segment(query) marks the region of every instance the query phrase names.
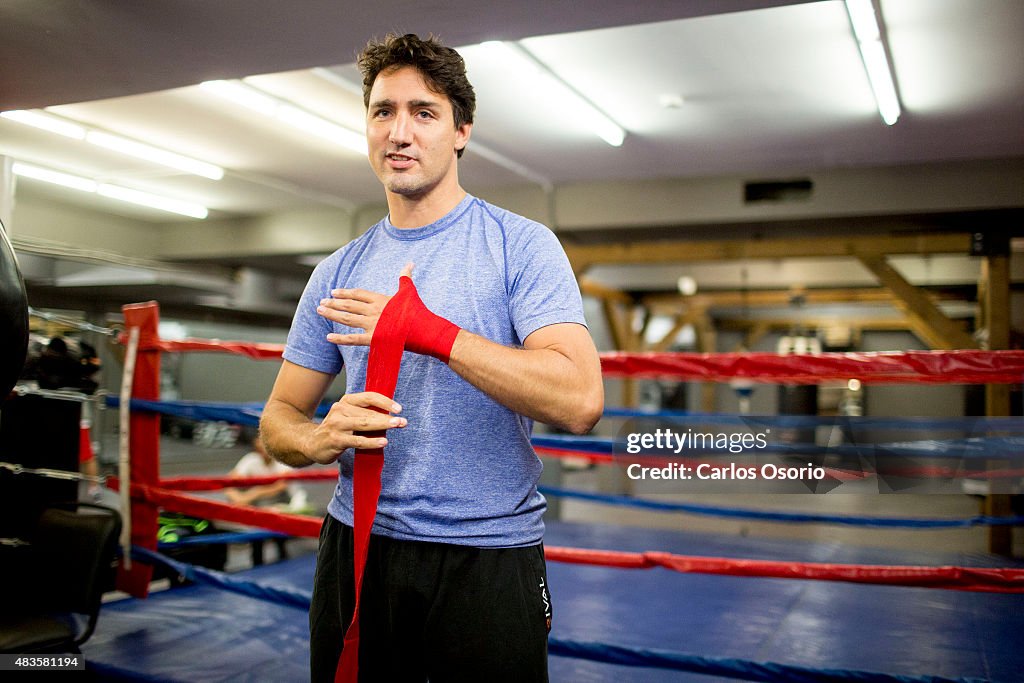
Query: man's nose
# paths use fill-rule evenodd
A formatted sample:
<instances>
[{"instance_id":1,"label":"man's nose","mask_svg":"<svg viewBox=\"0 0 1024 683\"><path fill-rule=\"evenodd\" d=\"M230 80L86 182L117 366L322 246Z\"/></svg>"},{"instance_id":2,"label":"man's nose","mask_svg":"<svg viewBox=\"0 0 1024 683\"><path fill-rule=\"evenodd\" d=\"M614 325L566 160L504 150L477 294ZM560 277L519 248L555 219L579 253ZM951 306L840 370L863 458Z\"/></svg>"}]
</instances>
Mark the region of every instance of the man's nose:
<instances>
[{"instance_id":1,"label":"man's nose","mask_svg":"<svg viewBox=\"0 0 1024 683\"><path fill-rule=\"evenodd\" d=\"M389 137L389 141L394 144L406 144L411 142L411 135L410 118L407 114L399 113L393 119Z\"/></svg>"}]
</instances>

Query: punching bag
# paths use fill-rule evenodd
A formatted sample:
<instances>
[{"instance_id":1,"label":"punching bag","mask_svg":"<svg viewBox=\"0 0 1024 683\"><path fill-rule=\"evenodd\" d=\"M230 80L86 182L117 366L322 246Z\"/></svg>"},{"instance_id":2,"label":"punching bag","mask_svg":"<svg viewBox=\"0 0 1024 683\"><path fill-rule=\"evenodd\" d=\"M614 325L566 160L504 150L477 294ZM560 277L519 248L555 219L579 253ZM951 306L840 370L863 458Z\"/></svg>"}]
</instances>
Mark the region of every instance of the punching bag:
<instances>
[{"instance_id":1,"label":"punching bag","mask_svg":"<svg viewBox=\"0 0 1024 683\"><path fill-rule=\"evenodd\" d=\"M0 401L4 400L18 380L25 362L28 342L28 306L24 282L17 264L14 253L2 223L0 223Z\"/></svg>"}]
</instances>

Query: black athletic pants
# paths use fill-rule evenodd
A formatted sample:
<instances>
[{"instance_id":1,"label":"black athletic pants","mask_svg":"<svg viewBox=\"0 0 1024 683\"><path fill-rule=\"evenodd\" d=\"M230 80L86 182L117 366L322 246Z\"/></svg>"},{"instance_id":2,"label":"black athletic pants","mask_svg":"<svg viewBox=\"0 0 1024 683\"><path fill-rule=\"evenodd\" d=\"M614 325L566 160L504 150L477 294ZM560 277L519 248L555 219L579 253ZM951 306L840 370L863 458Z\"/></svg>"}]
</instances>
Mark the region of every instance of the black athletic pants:
<instances>
[{"instance_id":1,"label":"black athletic pants","mask_svg":"<svg viewBox=\"0 0 1024 683\"><path fill-rule=\"evenodd\" d=\"M360 608L359 682L503 682L527 683L547 681L547 637L552 615L542 545L507 549L483 549L465 546L396 540L374 535L370 540ZM310 618L311 673L313 682L332 682L346 631L354 609L353 530L327 514L321 531Z\"/></svg>"}]
</instances>

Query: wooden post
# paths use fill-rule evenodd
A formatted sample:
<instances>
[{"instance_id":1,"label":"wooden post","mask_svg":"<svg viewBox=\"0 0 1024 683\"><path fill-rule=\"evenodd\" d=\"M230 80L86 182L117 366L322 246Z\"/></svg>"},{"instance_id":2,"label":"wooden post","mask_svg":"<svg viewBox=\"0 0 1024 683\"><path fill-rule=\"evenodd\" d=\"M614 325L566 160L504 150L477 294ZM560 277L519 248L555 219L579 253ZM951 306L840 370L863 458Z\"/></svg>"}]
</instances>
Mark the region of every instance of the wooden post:
<instances>
[{"instance_id":1,"label":"wooden post","mask_svg":"<svg viewBox=\"0 0 1024 683\"><path fill-rule=\"evenodd\" d=\"M698 350L702 353L715 353L717 349L717 337L713 320L705 309L697 318L695 327ZM716 382L704 382L700 385L700 401L701 411L711 413L716 412L716 404L715 400L716 390Z\"/></svg>"},{"instance_id":2,"label":"wooden post","mask_svg":"<svg viewBox=\"0 0 1024 683\"><path fill-rule=\"evenodd\" d=\"M987 346L989 350L1008 349L1010 340L1009 327L1010 310L1009 297L1009 256L1004 253L983 256L979 289L982 299L984 324L987 334ZM984 513L989 516L1010 516L1012 511L1010 495L1007 490L1009 483L1006 479L994 478L984 502ZM1010 411L1009 385L1004 384L987 384L985 388L986 416L1008 416ZM1012 555L1012 528L1008 526L988 526L988 544L990 552L1008 556ZM1000 465L996 463L990 467L998 469Z\"/></svg>"}]
</instances>

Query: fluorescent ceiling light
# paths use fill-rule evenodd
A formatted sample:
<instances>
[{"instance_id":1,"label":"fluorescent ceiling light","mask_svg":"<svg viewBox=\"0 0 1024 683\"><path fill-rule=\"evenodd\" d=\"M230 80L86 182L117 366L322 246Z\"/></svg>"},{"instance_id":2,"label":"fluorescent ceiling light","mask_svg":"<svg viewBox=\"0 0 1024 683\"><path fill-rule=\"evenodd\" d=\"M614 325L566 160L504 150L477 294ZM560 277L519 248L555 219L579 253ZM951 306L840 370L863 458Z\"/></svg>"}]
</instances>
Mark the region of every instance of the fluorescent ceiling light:
<instances>
[{"instance_id":1,"label":"fluorescent ceiling light","mask_svg":"<svg viewBox=\"0 0 1024 683\"><path fill-rule=\"evenodd\" d=\"M68 137L81 140L87 136L85 128L58 117L40 112L25 110L0 111L0 117Z\"/></svg>"},{"instance_id":2,"label":"fluorescent ceiling light","mask_svg":"<svg viewBox=\"0 0 1024 683\"><path fill-rule=\"evenodd\" d=\"M104 196L126 202L200 219L206 218L208 214L207 208L198 204L166 198L135 190L110 184L102 184L97 188L97 193Z\"/></svg>"},{"instance_id":3,"label":"fluorescent ceiling light","mask_svg":"<svg viewBox=\"0 0 1024 683\"><path fill-rule=\"evenodd\" d=\"M86 141L105 148L189 173L215 180L220 180L224 175L224 170L220 167L118 136L98 131L89 131L86 135Z\"/></svg>"},{"instance_id":4,"label":"fluorescent ceiling light","mask_svg":"<svg viewBox=\"0 0 1024 683\"><path fill-rule=\"evenodd\" d=\"M298 129L318 136L364 155L368 153L366 138L361 134L338 125L289 104L280 104L277 110L276 118Z\"/></svg>"},{"instance_id":5,"label":"fluorescent ceiling light","mask_svg":"<svg viewBox=\"0 0 1024 683\"><path fill-rule=\"evenodd\" d=\"M122 201L200 219L206 218L209 210L200 204L167 198L111 184L101 184L92 179L51 170L15 161L12 165L12 172L17 176L29 178L85 192L97 194Z\"/></svg>"},{"instance_id":6,"label":"fluorescent ceiling light","mask_svg":"<svg viewBox=\"0 0 1024 683\"><path fill-rule=\"evenodd\" d=\"M14 161L12 165L12 171L14 175L25 177L85 192L95 192L98 184L93 180L69 174L59 172Z\"/></svg>"},{"instance_id":7,"label":"fluorescent ceiling light","mask_svg":"<svg viewBox=\"0 0 1024 683\"><path fill-rule=\"evenodd\" d=\"M0 113L0 117L75 139L82 140L124 154L189 173L215 180L221 179L225 171L218 166L190 158L129 139L96 130L92 130L65 119L40 111L14 110Z\"/></svg>"},{"instance_id":8,"label":"fluorescent ceiling light","mask_svg":"<svg viewBox=\"0 0 1024 683\"><path fill-rule=\"evenodd\" d=\"M250 109L264 115L274 117L278 104L277 100L249 86L237 81L214 80L200 83L200 87L209 92L236 104Z\"/></svg>"},{"instance_id":9,"label":"fluorescent ceiling light","mask_svg":"<svg viewBox=\"0 0 1024 683\"><path fill-rule=\"evenodd\" d=\"M901 109L890 64L882 41L880 24L872 0L846 0L846 7L881 118L888 126L895 124L901 113Z\"/></svg>"},{"instance_id":10,"label":"fluorescent ceiling light","mask_svg":"<svg viewBox=\"0 0 1024 683\"><path fill-rule=\"evenodd\" d=\"M558 103L558 108L564 112L567 118L593 132L610 145L618 147L622 145L626 134L625 130L568 83L562 79L518 42L488 41L480 45L501 59L511 62L510 68L528 76L536 89L540 90L544 96Z\"/></svg>"},{"instance_id":11,"label":"fluorescent ceiling light","mask_svg":"<svg viewBox=\"0 0 1024 683\"><path fill-rule=\"evenodd\" d=\"M339 125L305 110L293 104L269 95L249 84L236 81L221 81L204 81L199 87L229 101L280 121L308 134L323 138L363 155L367 153L366 139L363 134Z\"/></svg>"}]
</instances>

